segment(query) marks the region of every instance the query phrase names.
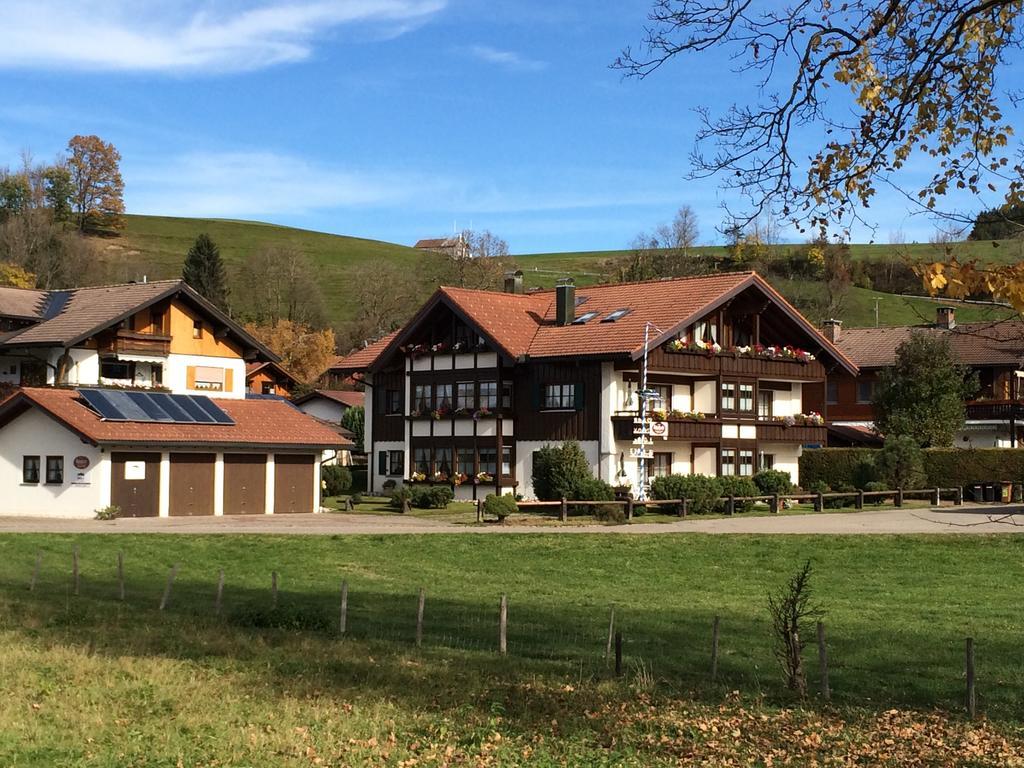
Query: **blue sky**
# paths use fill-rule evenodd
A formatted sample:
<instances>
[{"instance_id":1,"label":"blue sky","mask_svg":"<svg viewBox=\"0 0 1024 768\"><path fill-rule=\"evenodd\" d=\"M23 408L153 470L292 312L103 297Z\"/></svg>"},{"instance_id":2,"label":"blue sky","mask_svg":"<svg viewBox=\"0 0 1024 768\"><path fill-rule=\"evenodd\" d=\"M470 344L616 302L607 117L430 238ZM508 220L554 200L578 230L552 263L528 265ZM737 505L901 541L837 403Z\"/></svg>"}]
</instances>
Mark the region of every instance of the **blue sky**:
<instances>
[{"instance_id":1,"label":"blue sky","mask_svg":"<svg viewBox=\"0 0 1024 768\"><path fill-rule=\"evenodd\" d=\"M678 62L640 83L607 68L622 46L640 41L649 0L586 2L582 0L191 0L148 2L125 0L6 0L0 30L0 164L16 164L22 149L49 160L77 133L96 133L120 148L129 213L253 219L405 243L471 226L504 236L515 253L625 248L637 233L667 221L682 203L697 210L703 241L713 242L723 215L717 182L686 180L699 104L721 109L755 92L719 59ZM935 226L883 192L874 217L879 241L900 229L907 240L926 240Z\"/></svg>"}]
</instances>

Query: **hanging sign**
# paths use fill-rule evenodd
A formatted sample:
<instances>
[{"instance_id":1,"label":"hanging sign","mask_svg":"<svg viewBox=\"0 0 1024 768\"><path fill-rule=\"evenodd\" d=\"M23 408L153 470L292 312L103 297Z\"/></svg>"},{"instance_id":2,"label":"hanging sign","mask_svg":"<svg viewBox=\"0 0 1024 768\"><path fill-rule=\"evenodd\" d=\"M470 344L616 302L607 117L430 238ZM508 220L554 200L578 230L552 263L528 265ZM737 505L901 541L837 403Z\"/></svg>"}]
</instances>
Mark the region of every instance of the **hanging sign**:
<instances>
[{"instance_id":1,"label":"hanging sign","mask_svg":"<svg viewBox=\"0 0 1024 768\"><path fill-rule=\"evenodd\" d=\"M655 438L659 438L667 440L669 435L669 424L665 421L653 421L650 426L650 435Z\"/></svg>"}]
</instances>

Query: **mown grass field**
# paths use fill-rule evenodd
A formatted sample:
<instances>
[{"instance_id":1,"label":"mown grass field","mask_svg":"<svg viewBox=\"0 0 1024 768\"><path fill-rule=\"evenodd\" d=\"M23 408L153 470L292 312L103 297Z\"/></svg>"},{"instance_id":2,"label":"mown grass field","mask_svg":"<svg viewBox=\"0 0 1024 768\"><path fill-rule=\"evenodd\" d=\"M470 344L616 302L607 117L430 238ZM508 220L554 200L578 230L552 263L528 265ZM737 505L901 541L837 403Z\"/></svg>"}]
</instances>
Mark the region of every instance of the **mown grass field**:
<instances>
[{"instance_id":1,"label":"mown grass field","mask_svg":"<svg viewBox=\"0 0 1024 768\"><path fill-rule=\"evenodd\" d=\"M266 246L292 247L306 254L315 266L333 323L343 323L353 316L359 297L359 271L388 260L412 267L422 255L410 247L384 242L315 232L257 222L128 215L126 230L118 237L97 239L110 280L158 279L178 276L186 253L197 235L206 231L219 245L230 270L236 270L246 255ZM552 287L558 277L573 275L581 286L603 280L604 266L610 259L625 255L626 251L587 252L516 255L528 287ZM882 326L915 323L933 319L936 303L925 298L900 296L854 287L850 292L841 316L848 327L875 325L874 298L880 296L879 321ZM1024 241L1002 241L997 248L988 242L955 244L957 257L1006 262L1024 260ZM992 319L1006 314L1002 310L974 305L960 305L958 317L961 321ZM817 283L793 280L777 286L790 300L821 290ZM931 244L911 244L898 246L913 259L942 259L942 250ZM889 254L895 245L852 245L853 258L876 259ZM720 246L701 250L721 253Z\"/></svg>"},{"instance_id":2,"label":"mown grass field","mask_svg":"<svg viewBox=\"0 0 1024 768\"><path fill-rule=\"evenodd\" d=\"M0 537L0 764L49 766L566 765L767 764L766 755L804 765L836 755L866 765L1010 765L1023 754L1024 668L1018 651L1022 627L1017 589L1024 545L1020 537L625 537L534 535L516 536L269 537L225 536L20 535ZM764 598L807 558L816 566L814 581L829 633L834 707L813 699L801 708L783 688L770 648ZM970 726L960 716L965 636L977 638L979 708L990 725ZM626 675L616 680L603 659L610 605L624 637ZM722 617L720 680L708 681L710 627L714 615ZM509 596L509 655L497 655L497 600ZM413 645L418 588L427 588L423 648ZM337 635L340 580L350 585L348 635ZM126 553L127 601L117 600L116 551ZM156 611L170 566L180 566L167 611ZM225 570L224 616L212 616L217 570ZM77 545L81 558L80 596L71 594L71 551ZM270 607L270 570L280 572L279 606ZM37 551L43 555L39 584L32 593L27 588ZM813 652L806 653L812 686L817 683Z\"/></svg>"}]
</instances>

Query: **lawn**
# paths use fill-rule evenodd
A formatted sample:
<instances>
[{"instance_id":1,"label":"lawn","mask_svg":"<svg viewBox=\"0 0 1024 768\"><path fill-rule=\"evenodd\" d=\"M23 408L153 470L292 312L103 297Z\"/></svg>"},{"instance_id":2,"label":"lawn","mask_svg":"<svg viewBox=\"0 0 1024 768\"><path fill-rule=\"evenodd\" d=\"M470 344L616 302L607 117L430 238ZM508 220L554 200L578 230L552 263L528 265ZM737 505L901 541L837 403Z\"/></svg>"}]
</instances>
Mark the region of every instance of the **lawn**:
<instances>
[{"instance_id":1,"label":"lawn","mask_svg":"<svg viewBox=\"0 0 1024 768\"><path fill-rule=\"evenodd\" d=\"M939 749L958 755L919 764L1006 765L1020 755L1023 670L1019 658L1020 610L1015 588L1024 548L1020 537L783 537L468 535L338 537L59 535L21 535L0 537L0 681L6 694L0 708L0 763L7 765L667 765L694 761L721 766L727 753L746 765L775 749L822 760L826 754L873 751L857 763L901 765ZM813 701L800 710L781 684L769 643L764 598L808 557L815 566L814 583L829 634L834 709ZM976 638L980 710L993 725L978 730L960 719L964 637ZM611 604L624 639L625 675L616 680L603 658ZM721 616L721 657L717 684L708 680L711 622ZM509 598L508 657L496 654L498 599ZM424 647L414 647L417 592L426 588ZM349 582L348 634L338 636L340 580ZM117 600L116 551L125 552L127 601ZM215 574L226 574L223 617L213 617ZM170 568L180 566L166 612L156 611ZM71 551L78 546L81 559L80 596L71 594ZM271 608L270 571L280 573L278 608ZM37 552L43 556L38 585L27 591ZM938 715L883 713L892 707L936 711ZM818 677L810 648L807 657L812 686Z\"/></svg>"}]
</instances>

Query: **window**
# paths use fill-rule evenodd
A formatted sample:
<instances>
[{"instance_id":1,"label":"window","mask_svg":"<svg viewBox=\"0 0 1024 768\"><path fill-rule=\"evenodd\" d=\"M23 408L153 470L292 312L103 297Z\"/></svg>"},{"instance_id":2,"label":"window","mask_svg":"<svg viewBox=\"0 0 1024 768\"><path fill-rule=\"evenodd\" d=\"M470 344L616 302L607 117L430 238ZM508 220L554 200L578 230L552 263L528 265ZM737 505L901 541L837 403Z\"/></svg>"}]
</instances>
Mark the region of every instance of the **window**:
<instances>
[{"instance_id":1,"label":"window","mask_svg":"<svg viewBox=\"0 0 1024 768\"><path fill-rule=\"evenodd\" d=\"M502 381L501 407L505 409L512 409L513 389L513 385L511 381Z\"/></svg>"},{"instance_id":2,"label":"window","mask_svg":"<svg viewBox=\"0 0 1024 768\"><path fill-rule=\"evenodd\" d=\"M739 475L748 477L753 475L753 460L754 456L752 450L739 450Z\"/></svg>"},{"instance_id":3,"label":"window","mask_svg":"<svg viewBox=\"0 0 1024 768\"><path fill-rule=\"evenodd\" d=\"M753 344L754 337L753 330L753 322L751 316L735 318L733 322L732 335L732 343L736 346L749 346Z\"/></svg>"},{"instance_id":4,"label":"window","mask_svg":"<svg viewBox=\"0 0 1024 768\"><path fill-rule=\"evenodd\" d=\"M440 447L435 449L434 453L435 465L435 471L446 477L450 476L452 472L452 449L447 447Z\"/></svg>"},{"instance_id":5,"label":"window","mask_svg":"<svg viewBox=\"0 0 1024 768\"><path fill-rule=\"evenodd\" d=\"M723 382L721 386L721 409L724 411L733 411L736 409L735 386L732 382Z\"/></svg>"},{"instance_id":6,"label":"window","mask_svg":"<svg viewBox=\"0 0 1024 768\"><path fill-rule=\"evenodd\" d=\"M475 386L473 382L460 382L456 384L456 409L465 409L470 410L475 407Z\"/></svg>"},{"instance_id":7,"label":"window","mask_svg":"<svg viewBox=\"0 0 1024 768\"><path fill-rule=\"evenodd\" d=\"M201 320L194 320L193 324L193 328L192 335L194 339L201 339L203 330L203 324Z\"/></svg>"},{"instance_id":8,"label":"window","mask_svg":"<svg viewBox=\"0 0 1024 768\"><path fill-rule=\"evenodd\" d=\"M653 385L648 388L657 392L657 397L651 398L648 402L649 408L657 410L670 410L672 402L672 385Z\"/></svg>"},{"instance_id":9,"label":"window","mask_svg":"<svg viewBox=\"0 0 1024 768\"><path fill-rule=\"evenodd\" d=\"M151 311L150 320L150 324L152 329L152 333L160 335L164 334L164 315L162 311Z\"/></svg>"},{"instance_id":10,"label":"window","mask_svg":"<svg viewBox=\"0 0 1024 768\"><path fill-rule=\"evenodd\" d=\"M770 470L774 468L774 462L775 458L774 454L761 452L759 458L759 470Z\"/></svg>"},{"instance_id":11,"label":"window","mask_svg":"<svg viewBox=\"0 0 1024 768\"><path fill-rule=\"evenodd\" d=\"M459 448L457 451L457 471L461 474L471 477L476 474L475 463L475 451L471 448Z\"/></svg>"},{"instance_id":12,"label":"window","mask_svg":"<svg viewBox=\"0 0 1024 768\"><path fill-rule=\"evenodd\" d=\"M157 387L163 387L163 368L162 364L156 363L150 363L151 370L152 382L152 386Z\"/></svg>"},{"instance_id":13,"label":"window","mask_svg":"<svg viewBox=\"0 0 1024 768\"><path fill-rule=\"evenodd\" d=\"M497 382L479 382L479 402L481 408L496 409L498 405L497 394L498 391Z\"/></svg>"},{"instance_id":14,"label":"window","mask_svg":"<svg viewBox=\"0 0 1024 768\"><path fill-rule=\"evenodd\" d=\"M436 399L436 408L443 410L450 410L452 399L452 385L448 383L436 385L435 395Z\"/></svg>"},{"instance_id":15,"label":"window","mask_svg":"<svg viewBox=\"0 0 1024 768\"><path fill-rule=\"evenodd\" d=\"M544 386L543 408L548 409L571 409L575 407L575 385L571 384L551 384Z\"/></svg>"},{"instance_id":16,"label":"window","mask_svg":"<svg viewBox=\"0 0 1024 768\"><path fill-rule=\"evenodd\" d=\"M40 478L40 456L23 456L23 483L34 484L38 483Z\"/></svg>"},{"instance_id":17,"label":"window","mask_svg":"<svg viewBox=\"0 0 1024 768\"><path fill-rule=\"evenodd\" d=\"M497 459L497 452L495 448L478 448L480 471L495 476L497 469L496 463Z\"/></svg>"},{"instance_id":18,"label":"window","mask_svg":"<svg viewBox=\"0 0 1024 768\"><path fill-rule=\"evenodd\" d=\"M763 419L771 419L774 414L774 391L762 389L758 393L758 418Z\"/></svg>"},{"instance_id":19,"label":"window","mask_svg":"<svg viewBox=\"0 0 1024 768\"><path fill-rule=\"evenodd\" d=\"M391 450L389 453L389 464L387 474L391 475L400 476L404 475L404 452L400 450Z\"/></svg>"},{"instance_id":20,"label":"window","mask_svg":"<svg viewBox=\"0 0 1024 768\"><path fill-rule=\"evenodd\" d=\"M672 470L672 453L668 452L654 452L653 459L650 468L650 477L662 477L670 475Z\"/></svg>"},{"instance_id":21,"label":"window","mask_svg":"<svg viewBox=\"0 0 1024 768\"><path fill-rule=\"evenodd\" d=\"M64 479L64 456L46 456L46 484L62 484Z\"/></svg>"},{"instance_id":22,"label":"window","mask_svg":"<svg viewBox=\"0 0 1024 768\"><path fill-rule=\"evenodd\" d=\"M102 360L100 366L100 378L122 380L128 380L132 379L131 370L131 364L127 362L123 362L115 360Z\"/></svg>"},{"instance_id":23,"label":"window","mask_svg":"<svg viewBox=\"0 0 1024 768\"><path fill-rule=\"evenodd\" d=\"M627 308L622 308L616 310L612 312L603 319L602 322L614 322L629 314L631 310Z\"/></svg>"},{"instance_id":24,"label":"window","mask_svg":"<svg viewBox=\"0 0 1024 768\"><path fill-rule=\"evenodd\" d=\"M261 385L261 393L265 395L272 395L276 394L276 385L272 382L263 381Z\"/></svg>"},{"instance_id":25,"label":"window","mask_svg":"<svg viewBox=\"0 0 1024 768\"><path fill-rule=\"evenodd\" d=\"M723 448L721 451L721 474L724 476L730 476L735 474L735 449L727 448L729 449Z\"/></svg>"},{"instance_id":26,"label":"window","mask_svg":"<svg viewBox=\"0 0 1024 768\"><path fill-rule=\"evenodd\" d=\"M829 404L837 404L839 401L839 390L838 381L834 380L828 380L826 387L826 402Z\"/></svg>"},{"instance_id":27,"label":"window","mask_svg":"<svg viewBox=\"0 0 1024 768\"><path fill-rule=\"evenodd\" d=\"M215 391L223 391L225 387L225 369L223 368L208 366L195 366L194 371L195 380L194 383L194 389L198 390Z\"/></svg>"},{"instance_id":28,"label":"window","mask_svg":"<svg viewBox=\"0 0 1024 768\"><path fill-rule=\"evenodd\" d=\"M694 329L694 340L709 344L718 342L718 327L716 321L704 320L695 324Z\"/></svg>"},{"instance_id":29,"label":"window","mask_svg":"<svg viewBox=\"0 0 1024 768\"><path fill-rule=\"evenodd\" d=\"M413 409L422 412L426 412L432 409L432 394L430 385L415 385L413 393Z\"/></svg>"},{"instance_id":30,"label":"window","mask_svg":"<svg viewBox=\"0 0 1024 768\"><path fill-rule=\"evenodd\" d=\"M754 388L753 384L747 384L741 383L738 388L739 390L739 411L751 414L754 410L753 400L754 394Z\"/></svg>"},{"instance_id":31,"label":"window","mask_svg":"<svg viewBox=\"0 0 1024 768\"><path fill-rule=\"evenodd\" d=\"M502 449L501 474L506 477L512 475L512 446L503 446Z\"/></svg>"},{"instance_id":32,"label":"window","mask_svg":"<svg viewBox=\"0 0 1024 768\"><path fill-rule=\"evenodd\" d=\"M402 396L399 390L392 389L384 390L384 411L386 415L394 415L402 413Z\"/></svg>"},{"instance_id":33,"label":"window","mask_svg":"<svg viewBox=\"0 0 1024 768\"><path fill-rule=\"evenodd\" d=\"M413 449L413 462L415 471L422 474L427 475L432 474L430 452L429 448L421 448Z\"/></svg>"},{"instance_id":34,"label":"window","mask_svg":"<svg viewBox=\"0 0 1024 768\"><path fill-rule=\"evenodd\" d=\"M388 470L389 466L388 461L388 451L379 451L378 456L378 474L383 476L388 474Z\"/></svg>"},{"instance_id":35,"label":"window","mask_svg":"<svg viewBox=\"0 0 1024 768\"><path fill-rule=\"evenodd\" d=\"M857 382L857 403L872 403L875 394L876 384L876 380L861 380Z\"/></svg>"}]
</instances>

